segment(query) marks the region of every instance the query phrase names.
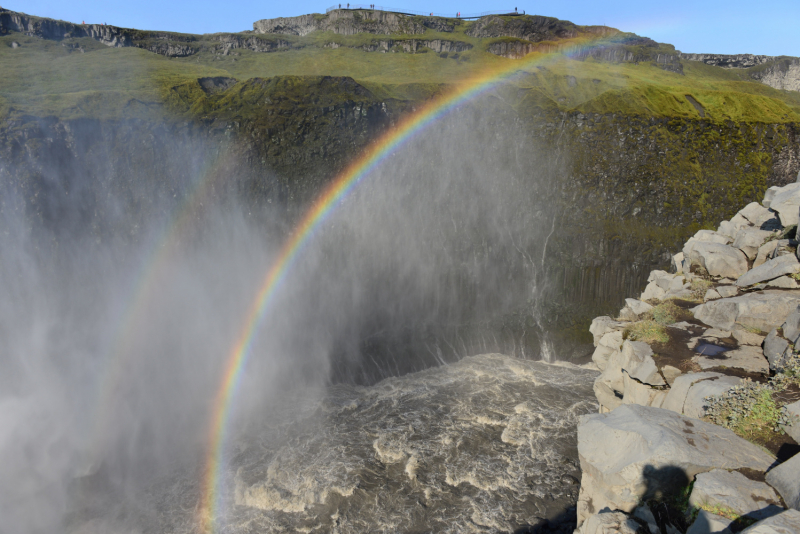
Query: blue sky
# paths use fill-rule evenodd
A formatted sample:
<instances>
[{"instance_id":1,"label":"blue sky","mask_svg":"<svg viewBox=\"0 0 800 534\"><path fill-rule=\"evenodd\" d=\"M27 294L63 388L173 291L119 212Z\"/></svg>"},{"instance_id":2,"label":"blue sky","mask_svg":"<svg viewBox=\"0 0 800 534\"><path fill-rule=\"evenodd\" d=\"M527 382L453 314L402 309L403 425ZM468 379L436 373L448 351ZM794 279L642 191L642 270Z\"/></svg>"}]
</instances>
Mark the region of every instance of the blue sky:
<instances>
[{"instance_id":1,"label":"blue sky","mask_svg":"<svg viewBox=\"0 0 800 534\"><path fill-rule=\"evenodd\" d=\"M516 7L529 13L552 16L582 24L604 24L673 44L683 52L742 53L800 56L800 0L763 0L759 2L736 0L673 0L669 2L577 0L546 2L514 0L488 1L466 0L392 0L385 5L419 11L450 12L482 12L497 8ZM252 29L252 23L258 19L325 11L332 0L254 1L222 2L218 0L127 0L0 0L0 6L17 11L76 22L100 22L127 27L196 33L227 32Z\"/></svg>"}]
</instances>

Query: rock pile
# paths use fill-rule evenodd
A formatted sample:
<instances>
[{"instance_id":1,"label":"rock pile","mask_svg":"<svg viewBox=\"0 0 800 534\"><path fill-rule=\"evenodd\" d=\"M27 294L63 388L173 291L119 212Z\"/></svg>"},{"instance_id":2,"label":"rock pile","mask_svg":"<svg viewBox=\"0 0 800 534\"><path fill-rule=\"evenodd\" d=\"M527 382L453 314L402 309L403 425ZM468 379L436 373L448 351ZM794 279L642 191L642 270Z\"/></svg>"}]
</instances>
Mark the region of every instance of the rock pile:
<instances>
[{"instance_id":1,"label":"rock pile","mask_svg":"<svg viewBox=\"0 0 800 534\"><path fill-rule=\"evenodd\" d=\"M590 327L596 349L592 359L602 373L593 386L601 413L583 416L578 428L578 443L582 474L576 534L592 534L610 532L690 533L739 532L800 532L800 454L796 440L800 440L800 272L797 224L800 217L800 182L767 190L763 203L751 203L715 231L699 230L672 260L673 272L652 271L644 291L637 300L628 298L618 317L597 317ZM744 422L756 419L781 441L780 460L763 447L765 438L750 433ZM655 503L666 503L680 515L660 513Z\"/></svg>"}]
</instances>

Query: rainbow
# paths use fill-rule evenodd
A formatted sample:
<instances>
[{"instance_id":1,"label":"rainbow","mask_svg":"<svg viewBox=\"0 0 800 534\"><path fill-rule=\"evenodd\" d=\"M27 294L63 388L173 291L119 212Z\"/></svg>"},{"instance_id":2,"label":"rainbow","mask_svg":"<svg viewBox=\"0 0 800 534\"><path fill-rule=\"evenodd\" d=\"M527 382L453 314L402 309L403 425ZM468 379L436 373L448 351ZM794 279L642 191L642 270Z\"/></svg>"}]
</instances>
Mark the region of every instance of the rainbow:
<instances>
[{"instance_id":1,"label":"rainbow","mask_svg":"<svg viewBox=\"0 0 800 534\"><path fill-rule=\"evenodd\" d=\"M338 176L315 202L282 247L277 258L267 273L246 316L246 320L227 358L220 387L214 399L209 435L209 448L204 474L198 521L207 532L212 532L222 509L222 500L220 488L226 432L235 396L248 361L257 331L275 295L293 264L308 243L316 228L324 221L346 196L389 156L415 135L468 101L507 82L523 68L555 58L576 55L601 44L612 44L614 40L602 37L572 43L569 48L546 54L532 54L521 61L502 62L502 66L463 81L446 94L429 102L384 134Z\"/></svg>"},{"instance_id":2,"label":"rainbow","mask_svg":"<svg viewBox=\"0 0 800 534\"><path fill-rule=\"evenodd\" d=\"M125 373L125 365L128 359L126 350L154 292L158 279L170 258L170 254L180 237L193 221L192 217L208 198L213 189L214 180L220 167L224 162L221 156L225 151L221 149L217 156L206 163L182 201L159 231L154 233L152 243L144 247L149 251L138 264L137 275L132 278L126 292L127 296L119 301L128 304L119 308L115 315L117 327L110 337L109 350L101 367L104 372L98 377L95 410L91 419L91 431L87 433L87 437L90 454L99 456L103 442L103 432L111 419L113 406L110 400L118 389Z\"/></svg>"}]
</instances>

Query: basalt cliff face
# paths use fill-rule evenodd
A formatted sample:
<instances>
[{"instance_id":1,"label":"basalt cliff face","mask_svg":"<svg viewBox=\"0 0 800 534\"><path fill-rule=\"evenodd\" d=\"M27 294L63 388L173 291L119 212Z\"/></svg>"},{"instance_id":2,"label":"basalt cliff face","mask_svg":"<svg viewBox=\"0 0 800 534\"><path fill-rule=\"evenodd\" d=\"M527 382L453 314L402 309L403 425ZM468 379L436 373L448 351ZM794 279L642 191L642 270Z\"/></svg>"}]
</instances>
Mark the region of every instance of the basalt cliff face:
<instances>
[{"instance_id":1,"label":"basalt cliff face","mask_svg":"<svg viewBox=\"0 0 800 534\"><path fill-rule=\"evenodd\" d=\"M744 69L751 78L776 89L791 91L800 91L800 58L781 56L772 56L747 54L731 55L709 54L680 54L680 58L689 61L698 61L710 65L733 69Z\"/></svg>"}]
</instances>

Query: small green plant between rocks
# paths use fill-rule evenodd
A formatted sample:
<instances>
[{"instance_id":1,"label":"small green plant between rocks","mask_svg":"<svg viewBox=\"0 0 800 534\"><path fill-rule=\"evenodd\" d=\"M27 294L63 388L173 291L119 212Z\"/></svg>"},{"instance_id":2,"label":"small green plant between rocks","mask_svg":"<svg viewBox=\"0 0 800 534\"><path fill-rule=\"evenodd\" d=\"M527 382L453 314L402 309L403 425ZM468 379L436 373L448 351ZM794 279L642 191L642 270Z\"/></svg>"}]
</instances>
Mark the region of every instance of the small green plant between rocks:
<instances>
[{"instance_id":1,"label":"small green plant between rocks","mask_svg":"<svg viewBox=\"0 0 800 534\"><path fill-rule=\"evenodd\" d=\"M763 445L767 443L773 438L775 433L784 434L782 427L791 424L789 416L775 396L792 385L800 385L800 356L794 354L786 363L784 369L771 378L768 383L757 383L745 378L742 384L735 386L722 395L705 398L708 403L705 418L713 423L733 430L736 434L756 444Z\"/></svg>"},{"instance_id":2,"label":"small green plant between rocks","mask_svg":"<svg viewBox=\"0 0 800 534\"><path fill-rule=\"evenodd\" d=\"M698 302L703 302L706 292L713 287L713 283L709 280L701 278L693 278L691 281L691 285L690 290L692 293L691 300Z\"/></svg>"},{"instance_id":3,"label":"small green plant between rocks","mask_svg":"<svg viewBox=\"0 0 800 534\"><path fill-rule=\"evenodd\" d=\"M641 316L641 320L626 328L623 334L623 339L629 339L633 341L640 341L648 343L667 343L669 340L669 335L666 327L682 319L686 318L687 313L681 308L671 299L667 299L652 308Z\"/></svg>"},{"instance_id":4,"label":"small green plant between rocks","mask_svg":"<svg viewBox=\"0 0 800 534\"><path fill-rule=\"evenodd\" d=\"M623 338L633 341L641 341L647 343L665 343L669 341L669 337L665 326L653 320L644 320L635 323L623 331Z\"/></svg>"}]
</instances>

